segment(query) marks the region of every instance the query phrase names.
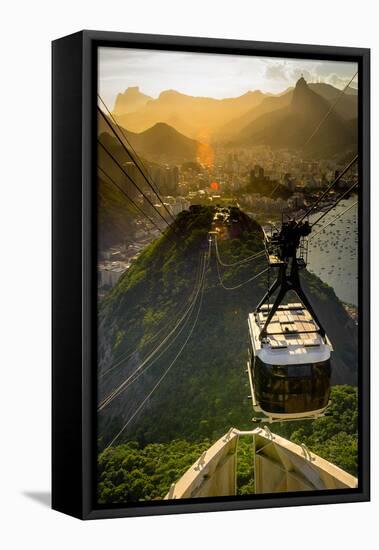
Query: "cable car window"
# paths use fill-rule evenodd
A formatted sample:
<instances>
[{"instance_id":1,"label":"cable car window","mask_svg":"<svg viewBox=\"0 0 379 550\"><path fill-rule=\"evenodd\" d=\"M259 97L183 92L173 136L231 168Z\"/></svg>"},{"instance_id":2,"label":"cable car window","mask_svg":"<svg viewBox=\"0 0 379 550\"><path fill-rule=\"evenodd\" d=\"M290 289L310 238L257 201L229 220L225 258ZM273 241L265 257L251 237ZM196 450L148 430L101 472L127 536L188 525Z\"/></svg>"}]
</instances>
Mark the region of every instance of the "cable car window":
<instances>
[{"instance_id":1,"label":"cable car window","mask_svg":"<svg viewBox=\"0 0 379 550\"><path fill-rule=\"evenodd\" d=\"M286 367L280 366L273 366L272 369L272 374L276 376L286 376L287 374L286 370L287 371Z\"/></svg>"},{"instance_id":2,"label":"cable car window","mask_svg":"<svg viewBox=\"0 0 379 550\"><path fill-rule=\"evenodd\" d=\"M289 413L294 414L307 411L316 410L325 407L328 403L330 391L330 376L331 372L329 360L312 364L286 365L272 365L264 363L256 356L254 364L254 373L256 395L264 410L279 413Z\"/></svg>"},{"instance_id":3,"label":"cable car window","mask_svg":"<svg viewBox=\"0 0 379 550\"><path fill-rule=\"evenodd\" d=\"M302 364L298 365L289 365L287 368L287 376L290 377L297 377L301 378L306 377L310 377L312 374L312 365L310 364Z\"/></svg>"}]
</instances>

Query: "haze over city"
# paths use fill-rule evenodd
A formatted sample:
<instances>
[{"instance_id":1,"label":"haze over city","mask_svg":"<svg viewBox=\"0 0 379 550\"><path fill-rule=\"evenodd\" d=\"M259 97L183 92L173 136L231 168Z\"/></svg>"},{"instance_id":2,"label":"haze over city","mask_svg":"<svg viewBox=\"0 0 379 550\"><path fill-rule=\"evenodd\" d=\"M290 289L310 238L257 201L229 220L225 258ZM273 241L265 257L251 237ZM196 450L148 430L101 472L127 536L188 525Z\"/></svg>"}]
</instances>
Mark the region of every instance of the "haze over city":
<instances>
[{"instance_id":1,"label":"haze over city","mask_svg":"<svg viewBox=\"0 0 379 550\"><path fill-rule=\"evenodd\" d=\"M237 97L249 91L258 90L267 93L277 94L292 86L301 75L309 82L325 82L341 89L348 83L357 70L356 63L318 60L287 59L184 52L172 52L118 48L99 48L99 91L108 105L113 106L117 94L132 86L138 86L142 92L156 98L162 91L172 89L188 95L218 98ZM357 87L357 78L352 81L352 87Z\"/></svg>"}]
</instances>

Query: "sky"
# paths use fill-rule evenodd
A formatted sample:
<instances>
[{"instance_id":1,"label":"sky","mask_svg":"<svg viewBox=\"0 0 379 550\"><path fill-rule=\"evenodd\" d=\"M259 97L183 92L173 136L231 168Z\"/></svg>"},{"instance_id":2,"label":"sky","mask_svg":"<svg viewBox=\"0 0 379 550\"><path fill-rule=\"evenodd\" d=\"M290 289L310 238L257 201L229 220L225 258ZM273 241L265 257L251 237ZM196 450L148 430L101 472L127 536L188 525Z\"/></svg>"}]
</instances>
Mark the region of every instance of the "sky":
<instances>
[{"instance_id":1,"label":"sky","mask_svg":"<svg viewBox=\"0 0 379 550\"><path fill-rule=\"evenodd\" d=\"M142 92L156 99L163 90L172 89L188 95L218 98L237 97L247 92L259 89L264 92L279 93L294 85L301 74L309 82L326 82L342 89L357 71L357 64L348 62L272 58L200 53L101 47L99 51L99 92L107 104L113 108L116 95L131 86L138 86ZM352 85L357 87L357 79L355 78Z\"/></svg>"}]
</instances>

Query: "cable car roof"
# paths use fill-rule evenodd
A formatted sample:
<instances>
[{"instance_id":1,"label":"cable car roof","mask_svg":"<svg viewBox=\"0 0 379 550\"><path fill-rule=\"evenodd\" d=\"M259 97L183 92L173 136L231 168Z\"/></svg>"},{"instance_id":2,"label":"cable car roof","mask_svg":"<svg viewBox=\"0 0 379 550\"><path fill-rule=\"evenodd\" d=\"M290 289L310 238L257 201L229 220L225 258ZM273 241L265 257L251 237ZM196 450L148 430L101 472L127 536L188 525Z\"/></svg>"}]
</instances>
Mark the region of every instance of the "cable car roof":
<instances>
[{"instance_id":1,"label":"cable car roof","mask_svg":"<svg viewBox=\"0 0 379 550\"><path fill-rule=\"evenodd\" d=\"M267 337L260 341L259 336L269 312L268 304L263 305L257 314L249 313L249 327L253 350L263 362L271 364L297 364L323 361L329 359L332 348L331 344L327 337L324 339L319 332L319 328L306 308L300 303L290 303L279 306L267 328Z\"/></svg>"}]
</instances>

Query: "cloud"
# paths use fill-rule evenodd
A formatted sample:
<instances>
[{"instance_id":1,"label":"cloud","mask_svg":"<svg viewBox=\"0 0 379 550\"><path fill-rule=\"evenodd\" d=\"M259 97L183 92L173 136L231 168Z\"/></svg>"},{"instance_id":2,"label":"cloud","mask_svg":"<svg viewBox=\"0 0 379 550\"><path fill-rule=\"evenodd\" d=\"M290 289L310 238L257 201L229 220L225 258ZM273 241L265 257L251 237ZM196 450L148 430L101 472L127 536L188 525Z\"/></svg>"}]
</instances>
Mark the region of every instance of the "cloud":
<instances>
[{"instance_id":1,"label":"cloud","mask_svg":"<svg viewBox=\"0 0 379 550\"><path fill-rule=\"evenodd\" d=\"M338 62L318 60L216 54L104 47L99 49L99 86L101 93L109 104L113 104L116 95L130 86L139 86L141 91L156 98L164 89L173 89L190 95L220 98L227 97L236 97L252 90L260 89L264 92L279 93L294 85L301 75L309 82L325 81L342 88L356 71L356 64L348 62Z\"/></svg>"},{"instance_id":2,"label":"cloud","mask_svg":"<svg viewBox=\"0 0 379 550\"><path fill-rule=\"evenodd\" d=\"M351 78L352 77L346 78L348 77L342 77L334 73L325 78L326 82L332 85L341 89L342 89L350 82ZM357 87L357 79L356 76L350 85L352 87Z\"/></svg>"},{"instance_id":3,"label":"cloud","mask_svg":"<svg viewBox=\"0 0 379 550\"><path fill-rule=\"evenodd\" d=\"M307 82L311 82L315 80L315 73L302 68L296 68L291 71L290 75L290 79L293 83L300 79L299 78L303 77Z\"/></svg>"},{"instance_id":4,"label":"cloud","mask_svg":"<svg viewBox=\"0 0 379 550\"><path fill-rule=\"evenodd\" d=\"M266 79L274 81L281 80L292 87L301 76L307 81L313 82L316 78L316 73L315 68L312 70L306 70L305 65L310 62L303 63L297 60L293 61L287 60L282 60L276 63L269 62L266 66L264 75Z\"/></svg>"},{"instance_id":5,"label":"cloud","mask_svg":"<svg viewBox=\"0 0 379 550\"><path fill-rule=\"evenodd\" d=\"M287 62L278 62L276 63L268 64L265 71L264 76L268 79L276 80L279 79L288 81L288 69L286 63Z\"/></svg>"}]
</instances>

